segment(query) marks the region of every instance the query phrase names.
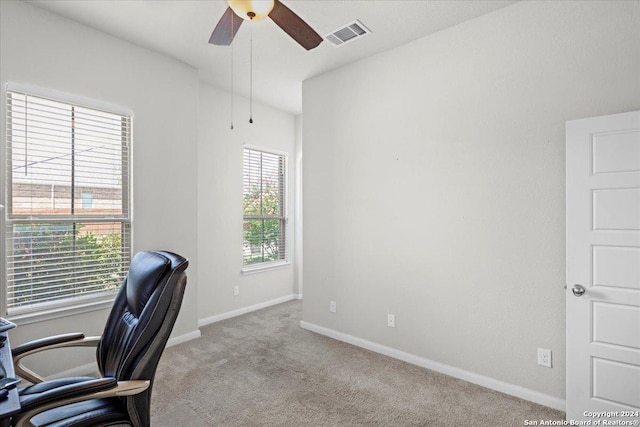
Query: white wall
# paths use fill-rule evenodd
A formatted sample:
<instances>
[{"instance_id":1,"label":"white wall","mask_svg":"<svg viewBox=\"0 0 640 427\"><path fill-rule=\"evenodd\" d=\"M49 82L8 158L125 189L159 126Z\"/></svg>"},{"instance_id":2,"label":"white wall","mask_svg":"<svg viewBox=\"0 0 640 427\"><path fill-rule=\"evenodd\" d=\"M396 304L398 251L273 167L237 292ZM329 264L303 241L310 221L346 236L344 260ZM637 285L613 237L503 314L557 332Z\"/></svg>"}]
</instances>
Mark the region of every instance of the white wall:
<instances>
[{"instance_id":1,"label":"white wall","mask_svg":"<svg viewBox=\"0 0 640 427\"><path fill-rule=\"evenodd\" d=\"M37 86L126 107L134 111L133 132L133 174L134 250L163 249L174 251L190 259L187 290L180 315L173 336L197 332L197 301L198 255L196 226L197 220L197 148L198 72L190 66L107 35L22 2L2 1L0 5L0 81L2 85L0 116L5 117L4 83L10 81ZM101 334L108 309L97 312L21 326L11 332L10 338L13 345L35 338L63 332L80 331L93 335ZM92 353L84 357L50 358L41 364L46 375L86 362L92 358ZM2 175L5 163L4 152L2 148Z\"/></svg>"},{"instance_id":2,"label":"white wall","mask_svg":"<svg viewBox=\"0 0 640 427\"><path fill-rule=\"evenodd\" d=\"M522 2L303 83L304 145L304 321L474 373L562 399L565 386L565 255L564 126L566 120L640 109L640 2ZM555 363L552 369L536 366L536 348L552 349ZM396 314L396 329L386 327L386 313ZM329 300L337 301L338 313L329 313Z\"/></svg>"},{"instance_id":3,"label":"white wall","mask_svg":"<svg viewBox=\"0 0 640 427\"><path fill-rule=\"evenodd\" d=\"M295 119L293 115L257 103L253 105L253 124L249 124L249 105L247 99L236 96L234 110L234 130L230 130L230 93L201 82L199 111L198 190L198 249L200 265L199 276L198 313L201 325L209 323L230 312L270 301L288 297L294 294L294 266L290 265L284 268L245 275L241 274L242 264L242 187L243 145L247 144L282 151L288 153L288 230L289 260L293 263L295 222L294 213L295 141ZM240 286L240 295L233 296L233 286Z\"/></svg>"}]
</instances>

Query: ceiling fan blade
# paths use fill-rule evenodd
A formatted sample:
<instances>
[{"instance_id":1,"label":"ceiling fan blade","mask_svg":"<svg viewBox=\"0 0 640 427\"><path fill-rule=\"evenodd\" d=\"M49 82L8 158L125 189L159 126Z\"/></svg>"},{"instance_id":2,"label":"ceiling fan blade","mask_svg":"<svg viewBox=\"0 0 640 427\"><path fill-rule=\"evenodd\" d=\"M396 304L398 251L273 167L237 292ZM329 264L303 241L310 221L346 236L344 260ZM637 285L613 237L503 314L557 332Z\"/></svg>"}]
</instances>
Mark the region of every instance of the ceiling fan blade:
<instances>
[{"instance_id":1,"label":"ceiling fan blade","mask_svg":"<svg viewBox=\"0 0 640 427\"><path fill-rule=\"evenodd\" d=\"M302 19L287 7L277 0L275 0L274 7L268 16L282 29L297 42L306 49L309 50L318 46L323 40L321 36L315 31Z\"/></svg>"},{"instance_id":2,"label":"ceiling fan blade","mask_svg":"<svg viewBox=\"0 0 640 427\"><path fill-rule=\"evenodd\" d=\"M244 20L236 15L229 6L216 26L208 42L215 45L230 45L234 37L243 21Z\"/></svg>"}]
</instances>

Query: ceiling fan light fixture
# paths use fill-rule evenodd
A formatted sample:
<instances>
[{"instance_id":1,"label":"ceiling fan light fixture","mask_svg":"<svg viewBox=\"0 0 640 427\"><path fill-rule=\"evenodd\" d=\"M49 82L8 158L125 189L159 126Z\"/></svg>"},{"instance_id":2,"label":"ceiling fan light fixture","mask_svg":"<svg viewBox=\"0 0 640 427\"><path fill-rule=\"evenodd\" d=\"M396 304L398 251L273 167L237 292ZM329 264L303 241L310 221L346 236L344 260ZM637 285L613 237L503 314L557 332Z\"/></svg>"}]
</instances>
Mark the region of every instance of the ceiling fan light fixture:
<instances>
[{"instance_id":1,"label":"ceiling fan light fixture","mask_svg":"<svg viewBox=\"0 0 640 427\"><path fill-rule=\"evenodd\" d=\"M227 0L227 2L236 15L246 20L258 20L266 18L274 7L275 1L273 0Z\"/></svg>"}]
</instances>

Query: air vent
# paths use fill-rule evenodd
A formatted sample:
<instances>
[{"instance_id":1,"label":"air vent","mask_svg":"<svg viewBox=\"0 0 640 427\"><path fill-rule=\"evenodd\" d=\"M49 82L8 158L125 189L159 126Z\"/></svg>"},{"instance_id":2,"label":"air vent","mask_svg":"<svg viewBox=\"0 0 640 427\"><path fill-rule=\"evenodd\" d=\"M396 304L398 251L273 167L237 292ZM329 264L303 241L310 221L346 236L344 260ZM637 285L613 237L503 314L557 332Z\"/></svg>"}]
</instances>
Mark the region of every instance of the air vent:
<instances>
[{"instance_id":1,"label":"air vent","mask_svg":"<svg viewBox=\"0 0 640 427\"><path fill-rule=\"evenodd\" d=\"M340 46L352 41L360 38L372 32L358 20L353 21L353 22L339 28L329 34L325 36L325 39L332 43L336 47Z\"/></svg>"}]
</instances>

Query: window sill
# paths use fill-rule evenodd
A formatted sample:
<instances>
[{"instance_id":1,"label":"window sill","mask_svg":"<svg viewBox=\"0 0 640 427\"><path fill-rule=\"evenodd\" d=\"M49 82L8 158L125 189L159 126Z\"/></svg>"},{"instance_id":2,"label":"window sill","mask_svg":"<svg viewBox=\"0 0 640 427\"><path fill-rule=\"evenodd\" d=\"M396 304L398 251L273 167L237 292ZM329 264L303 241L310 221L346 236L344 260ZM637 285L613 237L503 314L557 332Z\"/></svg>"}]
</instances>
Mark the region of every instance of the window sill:
<instances>
[{"instance_id":1,"label":"window sill","mask_svg":"<svg viewBox=\"0 0 640 427\"><path fill-rule=\"evenodd\" d=\"M281 261L277 262L274 262L262 264L248 266L243 268L240 272L244 275L248 275L257 273L289 267L291 263L287 261Z\"/></svg>"},{"instance_id":2,"label":"window sill","mask_svg":"<svg viewBox=\"0 0 640 427\"><path fill-rule=\"evenodd\" d=\"M65 306L29 312L29 310L8 315L7 318L19 326L47 321L51 320L100 310L108 309L112 308L114 295L109 299L103 299L85 302L69 306Z\"/></svg>"}]
</instances>

